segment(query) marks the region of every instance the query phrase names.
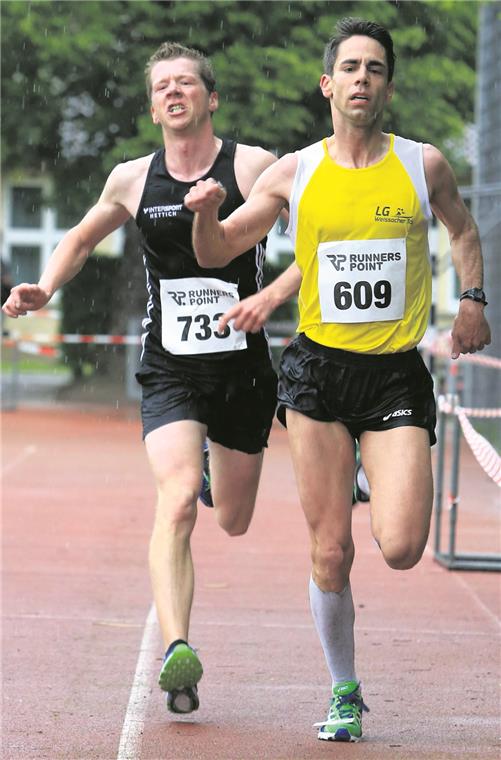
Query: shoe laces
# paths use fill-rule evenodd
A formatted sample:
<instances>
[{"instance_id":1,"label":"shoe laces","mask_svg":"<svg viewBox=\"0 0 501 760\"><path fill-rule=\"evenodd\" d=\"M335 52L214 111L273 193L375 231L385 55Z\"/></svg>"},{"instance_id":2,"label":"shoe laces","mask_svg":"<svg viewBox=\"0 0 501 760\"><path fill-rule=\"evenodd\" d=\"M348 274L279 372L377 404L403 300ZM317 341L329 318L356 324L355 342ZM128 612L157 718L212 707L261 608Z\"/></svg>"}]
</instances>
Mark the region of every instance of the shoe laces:
<instances>
[{"instance_id":1,"label":"shoe laces","mask_svg":"<svg viewBox=\"0 0 501 760\"><path fill-rule=\"evenodd\" d=\"M352 718L356 713L359 718L362 711L369 712L369 709L364 702L360 693L352 692L350 694L342 695L337 695L333 697L329 714L330 719L339 717L341 719L345 719Z\"/></svg>"}]
</instances>

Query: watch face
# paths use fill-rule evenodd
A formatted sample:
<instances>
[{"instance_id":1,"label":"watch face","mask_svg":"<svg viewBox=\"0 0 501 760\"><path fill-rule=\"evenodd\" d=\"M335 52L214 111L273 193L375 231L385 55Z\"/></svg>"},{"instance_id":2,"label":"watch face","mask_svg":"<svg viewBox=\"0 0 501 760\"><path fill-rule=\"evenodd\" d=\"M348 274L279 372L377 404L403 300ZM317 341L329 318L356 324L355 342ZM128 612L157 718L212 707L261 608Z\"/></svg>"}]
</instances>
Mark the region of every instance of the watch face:
<instances>
[{"instance_id":1,"label":"watch face","mask_svg":"<svg viewBox=\"0 0 501 760\"><path fill-rule=\"evenodd\" d=\"M466 298L480 302L485 304L487 303L485 294L482 288L470 288L461 293L460 300Z\"/></svg>"}]
</instances>

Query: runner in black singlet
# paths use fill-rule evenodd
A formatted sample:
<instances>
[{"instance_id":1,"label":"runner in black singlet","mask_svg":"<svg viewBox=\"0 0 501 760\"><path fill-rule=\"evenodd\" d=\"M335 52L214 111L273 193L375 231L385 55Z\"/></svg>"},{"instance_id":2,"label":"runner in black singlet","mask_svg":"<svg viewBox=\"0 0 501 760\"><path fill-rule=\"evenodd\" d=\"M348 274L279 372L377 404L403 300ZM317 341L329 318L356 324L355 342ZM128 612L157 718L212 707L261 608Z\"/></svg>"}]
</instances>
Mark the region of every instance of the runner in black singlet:
<instances>
[{"instance_id":1,"label":"runner in black singlet","mask_svg":"<svg viewBox=\"0 0 501 760\"><path fill-rule=\"evenodd\" d=\"M206 270L198 265L191 246L192 213L183 204L183 198L192 183L212 175L227 187L227 200L220 213L222 219L243 203L256 179L276 158L264 149L222 140L214 135L211 118L219 103L210 61L195 50L173 43L164 43L149 60L145 72L153 122L162 126L163 147L158 152L114 167L98 202L57 246L37 285L23 283L13 289L3 308L13 318L43 307L57 289L77 274L98 242L132 217L140 228L149 295L142 339L141 367L137 375L143 389L142 414L145 443L158 494L149 558L157 614L166 649L158 683L167 694L167 707L175 713L188 713L199 708L197 686L203 671L199 656L187 642L195 577L189 541L196 521L198 496L213 507L218 524L231 536L243 534L248 528L254 507L264 452L276 404L276 382L263 329L252 335L227 324L220 333L217 328L220 315L244 298L250 321L263 320L279 304L298 291L299 275L295 266L262 291L263 243L258 243L222 269ZM209 441L210 472L204 470L206 437Z\"/></svg>"}]
</instances>

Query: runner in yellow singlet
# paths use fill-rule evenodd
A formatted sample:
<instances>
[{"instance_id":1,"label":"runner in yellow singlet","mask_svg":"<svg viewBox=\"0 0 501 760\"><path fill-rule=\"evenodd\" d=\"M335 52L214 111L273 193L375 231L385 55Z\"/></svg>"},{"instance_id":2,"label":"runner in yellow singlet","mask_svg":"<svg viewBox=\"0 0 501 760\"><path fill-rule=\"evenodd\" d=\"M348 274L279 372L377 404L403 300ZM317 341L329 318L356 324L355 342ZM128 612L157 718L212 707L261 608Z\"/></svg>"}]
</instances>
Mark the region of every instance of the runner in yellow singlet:
<instances>
[{"instance_id":1,"label":"runner in yellow singlet","mask_svg":"<svg viewBox=\"0 0 501 760\"><path fill-rule=\"evenodd\" d=\"M299 493L311 537L312 571L310 581L311 609L332 680L332 698L327 718L318 723L320 740L355 741L361 737L363 702L354 659L354 608L349 579L354 552L351 530L351 490L354 466L354 441L359 440L364 468L370 484L371 530L389 567L404 570L419 562L428 537L432 504L432 475L430 445L434 443L435 409L432 380L415 347L425 332L431 301L431 277L427 238L427 224L433 213L445 224L449 233L453 261L463 292L452 332L452 358L482 349L490 342L490 330L484 316L483 269L478 229L459 195L456 181L447 160L436 148L382 132L383 111L393 94L394 51L390 33L377 23L344 18L326 47L320 87L331 108L333 134L320 142L280 159L261 175L245 203L220 224L216 212L225 196L224 188L209 179L192 187L184 202L195 212L193 245L201 266L223 266L264 236L284 206L290 213L289 233L295 245L299 289L299 333L283 353L280 370L278 416L287 426ZM220 323L220 329L232 318L236 329L258 329L267 305L259 294L231 308Z\"/></svg>"}]
</instances>

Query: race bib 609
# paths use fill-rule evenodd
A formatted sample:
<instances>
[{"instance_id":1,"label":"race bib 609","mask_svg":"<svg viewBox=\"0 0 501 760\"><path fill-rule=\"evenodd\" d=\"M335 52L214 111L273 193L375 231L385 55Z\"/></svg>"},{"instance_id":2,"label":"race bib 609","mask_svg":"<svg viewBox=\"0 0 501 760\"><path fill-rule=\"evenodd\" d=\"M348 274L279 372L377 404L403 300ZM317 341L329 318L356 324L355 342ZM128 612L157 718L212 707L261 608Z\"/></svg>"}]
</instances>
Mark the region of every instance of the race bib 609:
<instances>
[{"instance_id":1,"label":"race bib 609","mask_svg":"<svg viewBox=\"0 0 501 760\"><path fill-rule=\"evenodd\" d=\"M384 321L403 319L405 306L406 262L406 238L390 239L334 241L320 243L317 250L318 262L318 287L322 322L331 323L355 323Z\"/></svg>"}]
</instances>

